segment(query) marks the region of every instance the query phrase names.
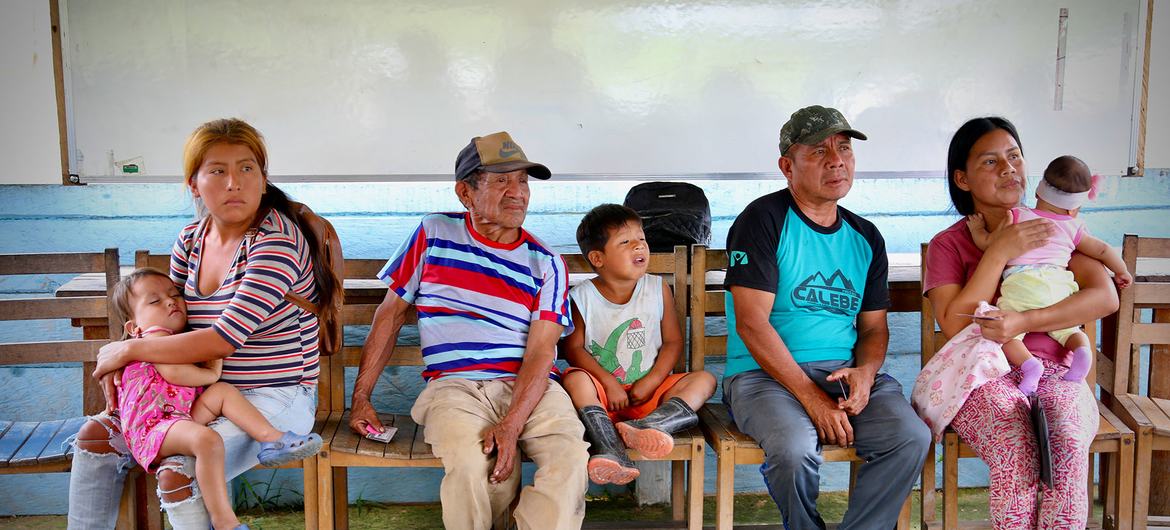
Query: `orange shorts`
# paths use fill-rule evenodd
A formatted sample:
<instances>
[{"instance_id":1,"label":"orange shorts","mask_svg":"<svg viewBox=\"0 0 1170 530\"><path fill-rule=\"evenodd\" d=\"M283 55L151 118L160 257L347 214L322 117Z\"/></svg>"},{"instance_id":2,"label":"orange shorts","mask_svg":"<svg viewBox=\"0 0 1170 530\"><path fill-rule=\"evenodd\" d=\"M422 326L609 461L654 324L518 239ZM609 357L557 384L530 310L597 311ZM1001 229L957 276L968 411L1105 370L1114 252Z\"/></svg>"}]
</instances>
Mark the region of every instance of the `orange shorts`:
<instances>
[{"instance_id":1,"label":"orange shorts","mask_svg":"<svg viewBox=\"0 0 1170 530\"><path fill-rule=\"evenodd\" d=\"M640 405L628 407L617 411L608 411L608 401L604 387L600 381L587 371L581 368L571 367L565 371L565 375L577 371L584 373L592 380L602 407L607 410L612 421L622 421L642 418L661 405L663 396L668 391L690 372L669 374L654 392L650 399ZM627 383L623 388L628 391L633 385Z\"/></svg>"}]
</instances>

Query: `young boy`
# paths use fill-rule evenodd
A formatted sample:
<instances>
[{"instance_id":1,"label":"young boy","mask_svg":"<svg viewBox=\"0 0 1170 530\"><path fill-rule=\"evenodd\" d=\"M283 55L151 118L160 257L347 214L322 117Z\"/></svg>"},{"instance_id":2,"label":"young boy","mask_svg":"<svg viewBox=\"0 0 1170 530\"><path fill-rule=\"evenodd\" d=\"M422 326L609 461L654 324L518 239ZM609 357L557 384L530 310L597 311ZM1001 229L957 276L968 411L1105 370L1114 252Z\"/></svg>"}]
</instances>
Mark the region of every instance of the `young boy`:
<instances>
[{"instance_id":1,"label":"young boy","mask_svg":"<svg viewBox=\"0 0 1170 530\"><path fill-rule=\"evenodd\" d=\"M617 204L602 204L586 214L576 231L578 245L598 276L575 287L570 292L575 330L560 345L571 366L562 381L581 417L590 444L589 477L596 484L627 484L640 474L627 455L627 446L652 459L664 456L673 449L673 433L693 426L699 421L695 412L714 392L715 378L706 371L671 374L683 346L682 332L674 309L671 292L661 277L645 274L650 254L639 217L635 211Z\"/></svg>"}]
</instances>

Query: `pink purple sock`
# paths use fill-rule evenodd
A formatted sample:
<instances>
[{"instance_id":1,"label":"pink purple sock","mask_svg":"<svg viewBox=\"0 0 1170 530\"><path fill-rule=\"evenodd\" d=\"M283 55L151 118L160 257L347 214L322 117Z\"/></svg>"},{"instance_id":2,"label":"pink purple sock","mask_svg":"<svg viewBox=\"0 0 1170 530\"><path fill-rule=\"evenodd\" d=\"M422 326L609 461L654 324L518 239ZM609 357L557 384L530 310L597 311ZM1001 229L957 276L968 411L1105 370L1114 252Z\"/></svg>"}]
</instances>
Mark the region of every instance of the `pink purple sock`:
<instances>
[{"instance_id":1,"label":"pink purple sock","mask_svg":"<svg viewBox=\"0 0 1170 530\"><path fill-rule=\"evenodd\" d=\"M1019 369L1022 375L1021 380L1018 387L1024 395L1029 395L1035 393L1037 389L1039 380L1043 374L1044 368L1043 364L1037 358L1031 358L1020 365Z\"/></svg>"},{"instance_id":2,"label":"pink purple sock","mask_svg":"<svg viewBox=\"0 0 1170 530\"><path fill-rule=\"evenodd\" d=\"M1083 346L1073 350L1072 361L1069 369L1062 379L1072 381L1083 381L1091 368L1092 364L1092 352L1090 348Z\"/></svg>"}]
</instances>

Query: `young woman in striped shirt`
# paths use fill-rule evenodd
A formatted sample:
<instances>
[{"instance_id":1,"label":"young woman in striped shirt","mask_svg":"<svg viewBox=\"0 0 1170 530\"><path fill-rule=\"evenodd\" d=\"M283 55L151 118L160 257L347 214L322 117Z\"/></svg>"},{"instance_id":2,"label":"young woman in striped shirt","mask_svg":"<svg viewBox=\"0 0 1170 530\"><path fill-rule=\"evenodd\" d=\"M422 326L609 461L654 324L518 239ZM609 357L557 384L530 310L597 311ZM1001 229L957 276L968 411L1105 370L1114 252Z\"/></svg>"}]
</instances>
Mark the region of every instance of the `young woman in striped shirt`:
<instances>
[{"instance_id":1,"label":"young woman in striped shirt","mask_svg":"<svg viewBox=\"0 0 1170 530\"><path fill-rule=\"evenodd\" d=\"M265 418L281 431L310 432L316 407L319 321L315 315L284 299L291 292L321 306L331 303L335 296L341 296L341 282L326 268L323 247L301 223L287 196L267 179L267 150L258 131L238 119L221 119L199 126L187 141L184 154L184 177L202 217L182 230L173 248L169 274L187 302L189 333L112 343L102 348L94 375L108 382L113 371L135 361L158 363L194 363L223 359L222 381L234 384ZM127 452L112 439L119 426L117 418L96 417L79 432L70 488L70 527L111 528L117 515L117 503L126 469L132 465ZM194 477L194 461L186 456L164 459L158 473L161 502L173 527L206 529L210 522ZM230 421L218 420L210 425L224 441L226 478L233 478L256 465L260 445ZM104 458L114 452L119 458Z\"/></svg>"}]
</instances>

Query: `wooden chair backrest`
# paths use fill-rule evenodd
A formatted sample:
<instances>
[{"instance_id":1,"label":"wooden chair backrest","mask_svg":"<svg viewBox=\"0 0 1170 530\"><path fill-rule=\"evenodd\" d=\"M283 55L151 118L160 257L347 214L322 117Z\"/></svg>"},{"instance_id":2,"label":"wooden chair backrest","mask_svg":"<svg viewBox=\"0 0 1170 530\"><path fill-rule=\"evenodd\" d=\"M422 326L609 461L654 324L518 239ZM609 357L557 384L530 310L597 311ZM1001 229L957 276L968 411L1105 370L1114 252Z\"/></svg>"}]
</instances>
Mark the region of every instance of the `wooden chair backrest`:
<instances>
[{"instance_id":1,"label":"wooden chair backrest","mask_svg":"<svg viewBox=\"0 0 1170 530\"><path fill-rule=\"evenodd\" d=\"M36 341L0 344L0 365L12 365L69 362L82 362L83 379L83 406L86 414L97 413L105 403L100 388L89 374L94 368L94 360L101 346L121 336L121 331L108 300L119 277L118 249L108 249L103 252L81 253L0 254L0 276L26 276L30 275L98 273L104 275L105 294L97 296L59 297L29 297L7 298L0 300L0 320L7 321L69 319L78 323L85 320L107 321L105 336L89 336L79 340L57 341Z\"/></svg>"},{"instance_id":2,"label":"wooden chair backrest","mask_svg":"<svg viewBox=\"0 0 1170 530\"><path fill-rule=\"evenodd\" d=\"M949 339L938 329L935 313L929 299L923 293L920 327L921 365L924 366ZM1112 363L1102 355L1095 345L1097 334L1097 321L1092 321L1084 324L1084 330L1094 351L1094 357L1096 370L1090 370L1086 378L1090 388L1094 388L1098 381L1109 379L1112 373ZM927 243L921 243L920 277L925 281L927 270Z\"/></svg>"},{"instance_id":3,"label":"wooden chair backrest","mask_svg":"<svg viewBox=\"0 0 1170 530\"><path fill-rule=\"evenodd\" d=\"M1140 348L1144 345L1150 346L1150 371L1170 369L1170 348L1164 347L1170 344L1170 321L1166 318L1170 312L1170 278L1164 276L1147 277L1138 270L1140 259L1143 265L1152 265L1158 260L1170 260L1170 238L1141 237L1127 234L1124 238L1122 255L1128 269L1138 281L1119 293L1119 308L1116 319L1117 326L1111 329L1113 350L1113 359L1116 364L1112 383L1119 393L1139 394L1142 376L1140 369ZM1158 308L1158 314L1149 322L1142 322L1142 311Z\"/></svg>"},{"instance_id":4,"label":"wooden chair backrest","mask_svg":"<svg viewBox=\"0 0 1170 530\"><path fill-rule=\"evenodd\" d=\"M686 324L687 290L687 248L683 246L675 246L673 252L651 253L646 273L662 276L672 289L675 312L685 337ZM565 254L564 257L570 277L570 284L574 285L595 274L585 257L581 254ZM676 373L689 370L688 355L680 355L675 368Z\"/></svg>"},{"instance_id":5,"label":"wooden chair backrest","mask_svg":"<svg viewBox=\"0 0 1170 530\"><path fill-rule=\"evenodd\" d=\"M719 274L726 270L728 263L727 251L722 249L709 249L704 246L693 246L691 254L690 334L689 348L690 346L691 370L695 371L703 369L706 357L727 355L727 335L709 335L705 318L725 315L725 291Z\"/></svg>"}]
</instances>

